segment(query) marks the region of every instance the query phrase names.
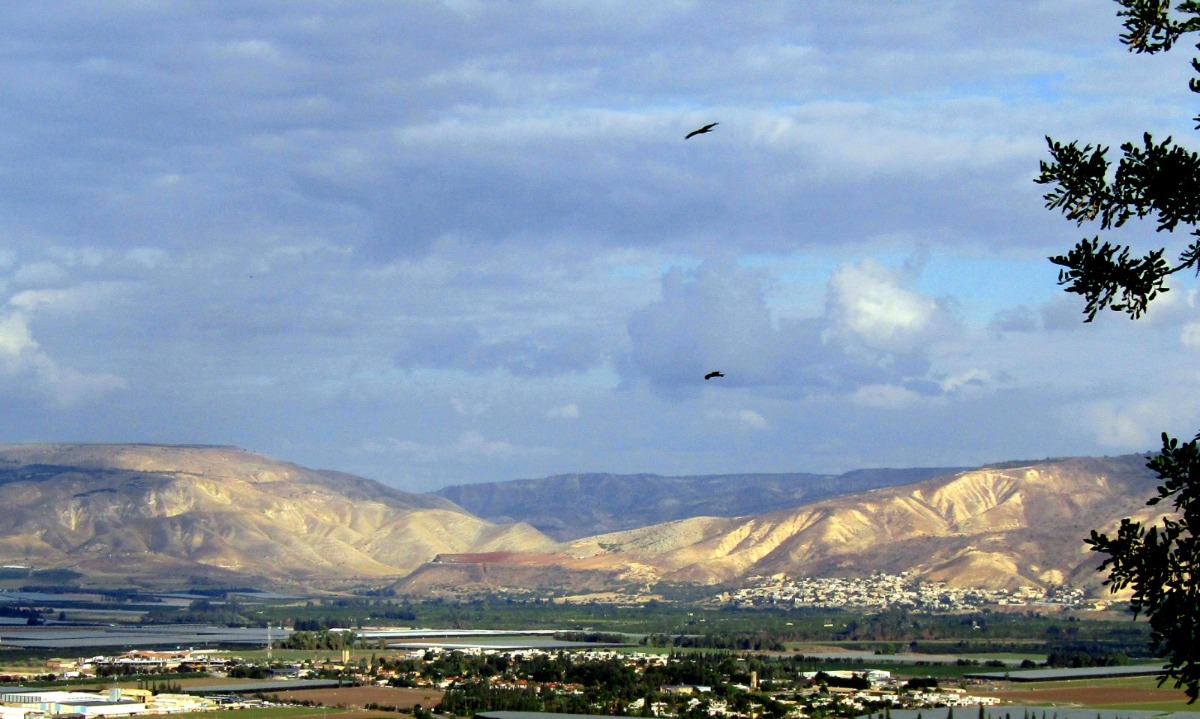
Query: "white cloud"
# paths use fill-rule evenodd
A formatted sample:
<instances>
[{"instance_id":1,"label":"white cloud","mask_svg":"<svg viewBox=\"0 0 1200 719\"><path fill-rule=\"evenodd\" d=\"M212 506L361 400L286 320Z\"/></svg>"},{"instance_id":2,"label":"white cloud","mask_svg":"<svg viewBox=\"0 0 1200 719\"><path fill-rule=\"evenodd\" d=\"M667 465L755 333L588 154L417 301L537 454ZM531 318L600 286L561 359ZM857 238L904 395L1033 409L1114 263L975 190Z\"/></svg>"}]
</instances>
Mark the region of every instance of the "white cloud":
<instances>
[{"instance_id":1,"label":"white cloud","mask_svg":"<svg viewBox=\"0 0 1200 719\"><path fill-rule=\"evenodd\" d=\"M95 311L102 303L110 302L120 287L117 283L101 282L99 283L85 283L72 288L58 289L27 290L15 294L8 302L13 306L25 311L70 314Z\"/></svg>"},{"instance_id":2,"label":"white cloud","mask_svg":"<svg viewBox=\"0 0 1200 719\"><path fill-rule=\"evenodd\" d=\"M785 388L794 393L851 395L861 387L894 385L915 393L949 392L958 387L952 383L940 387L933 361L936 347L961 340L961 326L949 299L934 299L912 288L921 270L921 261L909 261L902 270L892 270L871 259L838 266L830 278L821 315L801 319L772 311L764 299L774 280L769 266L749 269L728 263L706 263L693 270L671 269L662 278L662 298L634 313L627 324L632 350L629 364L622 368L627 377L640 376L665 393L683 397L709 387L694 380L715 368L726 373L721 387ZM806 309L778 303L796 313ZM859 399L869 402L870 390ZM963 381L978 382L978 377L967 377Z\"/></svg>"},{"instance_id":3,"label":"white cloud","mask_svg":"<svg viewBox=\"0 0 1200 719\"><path fill-rule=\"evenodd\" d=\"M750 428L760 430L767 429L770 425L767 419L756 411L747 409L737 410L736 417L744 425Z\"/></svg>"},{"instance_id":4,"label":"white cloud","mask_svg":"<svg viewBox=\"0 0 1200 719\"><path fill-rule=\"evenodd\" d=\"M735 410L712 410L706 413L706 416L723 424L753 430L765 430L770 428L770 422L759 412L749 409L737 409Z\"/></svg>"},{"instance_id":5,"label":"white cloud","mask_svg":"<svg viewBox=\"0 0 1200 719\"><path fill-rule=\"evenodd\" d=\"M0 356L4 357L11 362L27 352L37 350L37 344L33 339L26 320L22 314L11 314L0 320Z\"/></svg>"},{"instance_id":6,"label":"white cloud","mask_svg":"<svg viewBox=\"0 0 1200 719\"><path fill-rule=\"evenodd\" d=\"M948 375L940 380L939 384L943 392L950 393L961 391L965 389L986 387L995 383L992 373L987 370L979 368L971 368Z\"/></svg>"},{"instance_id":7,"label":"white cloud","mask_svg":"<svg viewBox=\"0 0 1200 719\"><path fill-rule=\"evenodd\" d=\"M855 390L852 396L852 401L859 406L887 409L901 409L912 405L919 401L920 395L908 389L893 385L877 385L862 386Z\"/></svg>"},{"instance_id":8,"label":"white cloud","mask_svg":"<svg viewBox=\"0 0 1200 719\"><path fill-rule=\"evenodd\" d=\"M698 391L703 385L698 383L708 371L719 370L726 372L727 382L776 383L784 369L787 339L775 326L764 299L762 273L722 263L704 265L691 272L674 267L662 277L662 297L632 314L627 324L631 348L632 370L648 378L654 386L670 391Z\"/></svg>"},{"instance_id":9,"label":"white cloud","mask_svg":"<svg viewBox=\"0 0 1200 719\"><path fill-rule=\"evenodd\" d=\"M949 319L938 301L901 285L904 280L901 274L869 259L857 265L844 265L835 272L829 283L827 311L832 325L826 335L836 341L847 343L861 342L872 348L888 350L908 350L936 338Z\"/></svg>"},{"instance_id":10,"label":"white cloud","mask_svg":"<svg viewBox=\"0 0 1200 719\"><path fill-rule=\"evenodd\" d=\"M511 442L487 439L482 433L475 431L468 431L460 435L454 446L455 451L462 454L488 456L509 455L519 451Z\"/></svg>"},{"instance_id":11,"label":"white cloud","mask_svg":"<svg viewBox=\"0 0 1200 719\"><path fill-rule=\"evenodd\" d=\"M469 401L458 398L451 398L450 402L454 410L458 415L466 417L476 417L482 415L487 411L488 407L487 403L476 401Z\"/></svg>"},{"instance_id":12,"label":"white cloud","mask_svg":"<svg viewBox=\"0 0 1200 719\"><path fill-rule=\"evenodd\" d=\"M391 438L367 440L360 444L361 451L371 454L392 454L406 457L416 462L429 463L452 461L462 461L471 462L483 459L518 456L539 453L536 448L520 447L509 441L490 439L477 430L469 430L459 434L453 441L441 443Z\"/></svg>"},{"instance_id":13,"label":"white cloud","mask_svg":"<svg viewBox=\"0 0 1200 719\"><path fill-rule=\"evenodd\" d=\"M63 367L43 354L35 354L29 359L35 378L45 391L49 393L56 404L60 406L71 406L93 401L110 394L127 388L128 384L124 379L108 373L83 373L68 367Z\"/></svg>"},{"instance_id":14,"label":"white cloud","mask_svg":"<svg viewBox=\"0 0 1200 719\"><path fill-rule=\"evenodd\" d=\"M67 276L65 270L55 262L40 261L25 264L17 268L12 278L13 284L19 286L43 286L62 282Z\"/></svg>"},{"instance_id":15,"label":"white cloud","mask_svg":"<svg viewBox=\"0 0 1200 719\"><path fill-rule=\"evenodd\" d=\"M273 62L281 59L282 55L278 49L271 42L255 39L228 42L220 50L232 57L260 62L269 61Z\"/></svg>"},{"instance_id":16,"label":"white cloud","mask_svg":"<svg viewBox=\"0 0 1200 719\"><path fill-rule=\"evenodd\" d=\"M147 269L156 269L167 265L170 260L170 254L161 248L149 247L138 247L130 250L126 253L127 259L131 262Z\"/></svg>"},{"instance_id":17,"label":"white cloud","mask_svg":"<svg viewBox=\"0 0 1200 719\"><path fill-rule=\"evenodd\" d=\"M547 416L551 418L564 419L578 419L581 415L577 404L571 403L559 407L554 407L547 411Z\"/></svg>"},{"instance_id":18,"label":"white cloud","mask_svg":"<svg viewBox=\"0 0 1200 719\"><path fill-rule=\"evenodd\" d=\"M25 316L19 313L13 313L0 320L0 360L2 360L7 382L32 383L22 389L32 389L50 398L56 406L69 406L89 401L127 386L123 379L107 373L86 374L70 368L61 366L42 351L32 335Z\"/></svg>"},{"instance_id":19,"label":"white cloud","mask_svg":"<svg viewBox=\"0 0 1200 719\"><path fill-rule=\"evenodd\" d=\"M1192 349L1200 349L1200 322L1194 322L1183 326L1180 331L1180 340L1184 347Z\"/></svg>"},{"instance_id":20,"label":"white cloud","mask_svg":"<svg viewBox=\"0 0 1200 719\"><path fill-rule=\"evenodd\" d=\"M298 448L316 466L464 482L590 468L644 471L793 468L796 456L823 458L830 469L947 457L1042 456L1090 451L1158 422L1109 408L1107 421L1055 421L1085 401L1117 409L1154 395L1156 413L1194 405L1199 329L1187 277L1137 324L1114 317L1083 326L1078 299L1057 291L1045 256L1067 251L1080 230L1045 209L1033 177L1047 135L1114 145L1149 127L1193 138L1186 56L1132 57L1122 51L1110 15L1078 0L1050 0L1020 7L980 0L957 3L546 3L535 14L518 4L455 0L451 3L351 4L335 13L281 2L215 13L188 3L118 4L82 25L48 4L8 5L0 35L13 49L0 71L5 132L0 179L4 224L0 271L0 384L13 401L0 408L0 425L31 428L26 436L232 442L245 446ZM133 378L116 405L81 402L121 387L119 376ZM930 265L902 266L913 245L928 247ZM713 120L718 131L684 142L683 133ZM717 422L735 430L717 448L708 440ZM278 417L329 416L319 425L278 421ZM383 427L393 436L346 450ZM701 379L712 369L727 372L720 384Z\"/></svg>"},{"instance_id":21,"label":"white cloud","mask_svg":"<svg viewBox=\"0 0 1200 719\"><path fill-rule=\"evenodd\" d=\"M1082 410L1081 420L1094 434L1097 441L1103 446L1118 451L1132 452L1149 450L1159 446L1164 431L1177 436L1181 434L1189 438L1195 434L1197 413L1194 407L1182 407L1169 396L1145 398L1139 401L1117 402L1106 401L1093 403Z\"/></svg>"}]
</instances>

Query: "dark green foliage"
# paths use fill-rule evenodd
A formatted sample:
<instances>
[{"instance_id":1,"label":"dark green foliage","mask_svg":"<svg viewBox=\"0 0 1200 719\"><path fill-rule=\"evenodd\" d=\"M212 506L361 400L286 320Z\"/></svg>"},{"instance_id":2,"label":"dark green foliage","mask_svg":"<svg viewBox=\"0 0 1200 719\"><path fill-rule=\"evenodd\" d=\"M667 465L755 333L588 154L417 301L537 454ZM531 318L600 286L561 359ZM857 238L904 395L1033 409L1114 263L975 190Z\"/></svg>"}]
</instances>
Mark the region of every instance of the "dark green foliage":
<instances>
[{"instance_id":1,"label":"dark green foliage","mask_svg":"<svg viewBox=\"0 0 1200 719\"><path fill-rule=\"evenodd\" d=\"M78 580L83 578L84 574L65 568L30 570L27 577L39 583L21 587L23 591L39 591L43 588L60 587L65 591L78 591Z\"/></svg>"},{"instance_id":2,"label":"dark green foliage","mask_svg":"<svg viewBox=\"0 0 1200 719\"><path fill-rule=\"evenodd\" d=\"M1163 283L1170 274L1197 267L1200 253L1200 156L1172 142L1172 137L1156 143L1150 133L1144 133L1140 144L1128 141L1120 147L1122 155L1114 170L1108 158L1109 147L1073 142L1066 144L1048 138L1051 161L1042 161L1037 183L1052 186L1044 196L1048 208L1058 210L1075 223L1098 222L1102 231L1120 227L1131 219L1153 219L1158 231L1173 232L1183 225L1194 239L1179 254L1174 265L1165 259L1166 248L1152 249L1140 257L1131 254L1132 248L1094 238L1081 240L1069 253L1049 258L1061 268L1058 281L1067 291L1084 296L1087 323L1105 308L1126 313L1132 318L1140 317L1157 295L1168 290ZM1121 39L1134 51L1151 53L1169 49L1182 34L1200 29L1200 2L1181 2L1174 12L1193 16L1181 22L1172 16L1169 3L1156 0L1118 0L1126 30ZM1192 79L1191 90L1200 93L1200 83ZM1193 65L1200 72L1200 63L1193 59Z\"/></svg>"},{"instance_id":3,"label":"dark green foliage","mask_svg":"<svg viewBox=\"0 0 1200 719\"><path fill-rule=\"evenodd\" d=\"M628 639L625 635L618 633L590 632L586 631L564 631L554 633L554 639L562 641L588 643L622 644L627 643Z\"/></svg>"},{"instance_id":4,"label":"dark green foliage","mask_svg":"<svg viewBox=\"0 0 1200 719\"><path fill-rule=\"evenodd\" d=\"M179 682L170 680L162 681L155 679L142 679L137 682L137 689L146 690L150 691L155 694L164 693L183 693L183 688ZM207 674L202 674L202 676L207 676Z\"/></svg>"},{"instance_id":5,"label":"dark green foliage","mask_svg":"<svg viewBox=\"0 0 1200 719\"><path fill-rule=\"evenodd\" d=\"M28 624L32 625L43 623L40 610L36 608L27 606L22 606L0 605L0 617L7 617L11 618L26 619Z\"/></svg>"},{"instance_id":6,"label":"dark green foliage","mask_svg":"<svg viewBox=\"0 0 1200 719\"><path fill-rule=\"evenodd\" d=\"M1086 541L1094 551L1109 555L1099 568L1110 573L1105 582L1115 591L1132 586L1131 609L1149 618L1151 647L1157 655L1167 658L1171 671L1161 679L1174 678L1176 687L1184 687L1190 700L1194 702L1200 694L1200 592L1195 579L1200 552L1195 529L1200 525L1200 452L1195 439L1184 444L1164 434L1162 452L1147 463L1163 482L1158 488L1158 495L1148 501L1149 506L1170 499L1176 514L1148 527L1127 518L1122 521L1116 536L1111 538L1094 530Z\"/></svg>"},{"instance_id":7,"label":"dark green foliage","mask_svg":"<svg viewBox=\"0 0 1200 719\"><path fill-rule=\"evenodd\" d=\"M357 645L358 636L352 631L344 631L332 632L326 629L321 629L316 631L295 631L286 638L276 643L278 647L289 649L312 650L339 650Z\"/></svg>"},{"instance_id":8,"label":"dark green foliage","mask_svg":"<svg viewBox=\"0 0 1200 719\"><path fill-rule=\"evenodd\" d=\"M1180 21L1170 15L1170 3L1161 1L1131 0L1117 0L1123 9L1117 15L1124 18L1124 26L1127 31L1120 36L1122 42L1128 46L1131 51L1141 53L1154 53L1170 49L1174 43L1182 34L1200 29L1200 24L1195 17ZM1179 3L1175 9L1177 13L1195 15L1200 14L1200 3L1190 1Z\"/></svg>"},{"instance_id":9,"label":"dark green foliage","mask_svg":"<svg viewBox=\"0 0 1200 719\"><path fill-rule=\"evenodd\" d=\"M1128 664L1128 657L1122 654L1090 651L1070 651L1052 650L1047 655L1045 666L1052 668L1080 668L1122 666Z\"/></svg>"},{"instance_id":10,"label":"dark green foliage","mask_svg":"<svg viewBox=\"0 0 1200 719\"><path fill-rule=\"evenodd\" d=\"M843 687L864 690L870 688L870 683L864 674L855 674L848 678L844 678L836 676L830 675L822 671L817 673L814 678L815 682L826 686Z\"/></svg>"},{"instance_id":11,"label":"dark green foliage","mask_svg":"<svg viewBox=\"0 0 1200 719\"><path fill-rule=\"evenodd\" d=\"M1200 221L1200 156L1173 144L1171 138L1156 144L1147 132L1141 149L1128 142L1120 147L1124 154L1110 182L1107 148L1088 145L1080 149L1075 142L1065 145L1048 138L1052 162L1042 162L1038 183L1057 186L1045 195L1048 208L1061 210L1067 218L1080 223L1098 220L1103 230L1124 225L1131 218L1157 217L1158 231L1173 231L1181 223L1190 227ZM1081 240L1069 253L1049 258L1060 267L1059 284L1084 297L1088 323L1104 308L1125 312L1132 318L1140 317L1157 295L1170 289L1163 284L1169 275L1195 266L1200 253L1200 239L1183 249L1175 266L1164 260L1165 248L1153 249L1141 257L1130 256L1131 247L1102 242L1097 238ZM1200 230L1192 230L1193 237L1200 237Z\"/></svg>"},{"instance_id":12,"label":"dark green foliage","mask_svg":"<svg viewBox=\"0 0 1200 719\"><path fill-rule=\"evenodd\" d=\"M228 678L262 679L269 676L269 672L265 667L254 665L243 665L239 664L229 669L228 674Z\"/></svg>"},{"instance_id":13,"label":"dark green foliage","mask_svg":"<svg viewBox=\"0 0 1200 719\"><path fill-rule=\"evenodd\" d=\"M773 637L767 632L748 633L737 632L729 634L679 635L671 636L660 634L648 635L643 643L650 646L666 647L693 648L784 651L786 648L782 641Z\"/></svg>"},{"instance_id":14,"label":"dark green foliage","mask_svg":"<svg viewBox=\"0 0 1200 719\"><path fill-rule=\"evenodd\" d=\"M306 631L313 632L337 628L362 627L362 620L358 619L334 617L321 617L310 619L296 619L293 623L293 629L296 631Z\"/></svg>"},{"instance_id":15,"label":"dark green foliage","mask_svg":"<svg viewBox=\"0 0 1200 719\"><path fill-rule=\"evenodd\" d=\"M242 607L235 602L215 603L205 599L199 599L191 602L186 610L169 607L156 607L149 610L144 621L155 623L216 624L230 626L258 626L262 620L249 618L245 614Z\"/></svg>"}]
</instances>

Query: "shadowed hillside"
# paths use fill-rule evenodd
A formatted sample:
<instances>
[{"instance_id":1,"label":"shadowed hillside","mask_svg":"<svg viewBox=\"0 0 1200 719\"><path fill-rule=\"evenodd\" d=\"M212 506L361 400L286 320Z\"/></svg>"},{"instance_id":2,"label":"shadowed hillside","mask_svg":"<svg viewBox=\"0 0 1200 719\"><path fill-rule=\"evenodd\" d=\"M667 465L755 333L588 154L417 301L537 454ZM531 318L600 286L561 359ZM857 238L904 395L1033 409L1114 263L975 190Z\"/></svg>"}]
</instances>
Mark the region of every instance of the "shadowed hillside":
<instances>
[{"instance_id":1,"label":"shadowed hillside","mask_svg":"<svg viewBox=\"0 0 1200 719\"><path fill-rule=\"evenodd\" d=\"M525 522L557 540L567 541L592 535L642 527L693 517L734 517L766 513L832 497L918 481L957 471L961 468L916 468L912 469L863 469L840 475L796 473L687 476L663 476L651 474L620 475L599 473L558 475L541 479L450 486L435 492L476 515L493 522Z\"/></svg>"}]
</instances>

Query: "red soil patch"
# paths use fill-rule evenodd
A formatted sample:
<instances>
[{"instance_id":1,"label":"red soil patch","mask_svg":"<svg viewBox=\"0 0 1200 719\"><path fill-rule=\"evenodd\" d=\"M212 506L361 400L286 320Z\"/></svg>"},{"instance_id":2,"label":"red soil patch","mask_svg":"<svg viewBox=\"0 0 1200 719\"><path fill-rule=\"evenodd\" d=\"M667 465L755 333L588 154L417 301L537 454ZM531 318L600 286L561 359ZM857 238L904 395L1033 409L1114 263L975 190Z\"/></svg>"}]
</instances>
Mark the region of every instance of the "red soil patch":
<instances>
[{"instance_id":1,"label":"red soil patch","mask_svg":"<svg viewBox=\"0 0 1200 719\"><path fill-rule=\"evenodd\" d=\"M362 686L360 687L348 687L288 690L281 692L269 692L272 696L277 695L281 700L297 702L308 701L327 706L336 706L348 708L363 708L366 704L371 703L382 706L410 709L417 705L430 710L441 701L442 691L437 689L380 687L376 686Z\"/></svg>"},{"instance_id":2,"label":"red soil patch","mask_svg":"<svg viewBox=\"0 0 1200 719\"><path fill-rule=\"evenodd\" d=\"M1113 705L1147 704L1176 701L1186 702L1187 698L1182 690L1132 687L1096 686L1018 689L1014 688L1000 690L982 691L978 693L997 697L1014 703L1029 704L1049 704L1074 705L1098 707Z\"/></svg>"}]
</instances>

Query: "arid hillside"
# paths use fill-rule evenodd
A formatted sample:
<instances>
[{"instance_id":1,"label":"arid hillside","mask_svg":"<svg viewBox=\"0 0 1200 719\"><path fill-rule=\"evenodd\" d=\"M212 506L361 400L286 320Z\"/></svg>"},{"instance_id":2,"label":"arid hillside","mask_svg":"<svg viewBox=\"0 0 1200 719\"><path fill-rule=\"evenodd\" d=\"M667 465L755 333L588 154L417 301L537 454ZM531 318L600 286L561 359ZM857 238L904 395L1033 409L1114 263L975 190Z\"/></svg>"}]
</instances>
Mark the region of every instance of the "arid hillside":
<instances>
[{"instance_id":1,"label":"arid hillside","mask_svg":"<svg viewBox=\"0 0 1200 719\"><path fill-rule=\"evenodd\" d=\"M440 553L516 549L524 551L554 546L550 540L526 525L496 525L476 518L446 500L432 496L400 492L373 481L341 473L311 470L234 448L139 445L62 445L0 445L0 563L45 568L69 568L101 583L125 582L158 586L221 582L265 582L272 585L367 585L405 575Z\"/></svg>"},{"instance_id":2,"label":"arid hillside","mask_svg":"<svg viewBox=\"0 0 1200 719\"><path fill-rule=\"evenodd\" d=\"M227 446L63 445L0 445L0 564L71 570L92 586L187 587L214 583L297 589L387 587L412 595L515 588L564 592L642 591L661 581L708 585L735 584L757 575L848 576L907 571L960 586L999 587L1069 583L1097 586L1096 561L1082 542L1092 528L1114 528L1123 516L1150 517L1155 509L1144 504L1155 488L1143 457L1078 458L1007 464L966 471L741 517L693 517L557 543L526 523L488 523L439 496L405 493L357 476L309 469Z\"/></svg>"},{"instance_id":3,"label":"arid hillside","mask_svg":"<svg viewBox=\"0 0 1200 719\"><path fill-rule=\"evenodd\" d=\"M910 571L957 586L1013 588L1023 585L1053 585L1067 582L1097 588L1100 578L1094 570L1099 561L1082 542L1092 528L1114 529L1122 517L1152 518L1156 509L1144 505L1155 485L1142 456L1113 458L1076 458L1001 465L967 471L903 486L883 488L770 513L738 518L697 517L572 541L552 562L541 556L543 564L579 574L602 573L614 582L628 585L662 580L706 584L733 583L754 575L827 576L861 576L876 572ZM455 574L462 587L462 559L455 566L425 567L420 574L423 586L448 586L437 579L438 573ZM485 562L494 577L517 559Z\"/></svg>"},{"instance_id":4,"label":"arid hillside","mask_svg":"<svg viewBox=\"0 0 1200 719\"><path fill-rule=\"evenodd\" d=\"M959 471L964 468L861 469L839 475L823 475L807 473L739 474L692 476L664 476L652 474L621 475L602 473L558 475L544 478L449 486L435 493L451 500L477 516L495 522L525 522L557 540L568 541L592 535L626 530L699 516L734 517L765 513L843 495L854 494L880 487L906 484Z\"/></svg>"}]
</instances>

